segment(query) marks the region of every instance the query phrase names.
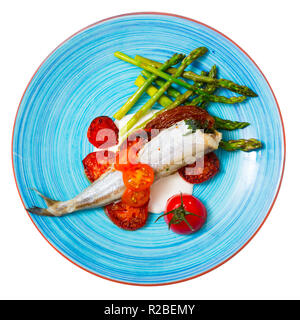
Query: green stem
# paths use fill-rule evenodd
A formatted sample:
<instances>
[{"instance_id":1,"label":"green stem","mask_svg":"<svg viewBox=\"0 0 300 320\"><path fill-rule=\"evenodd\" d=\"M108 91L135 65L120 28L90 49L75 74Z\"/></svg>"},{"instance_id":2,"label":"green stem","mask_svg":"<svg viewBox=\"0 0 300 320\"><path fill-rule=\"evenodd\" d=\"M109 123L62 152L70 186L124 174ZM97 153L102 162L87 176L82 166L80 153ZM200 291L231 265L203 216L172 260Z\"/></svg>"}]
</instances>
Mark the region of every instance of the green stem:
<instances>
[{"instance_id":1,"label":"green stem","mask_svg":"<svg viewBox=\"0 0 300 320\"><path fill-rule=\"evenodd\" d=\"M126 114L135 104L151 84L157 77L156 75L152 74L151 74L149 78L146 80L142 86L138 88L138 89L114 115L114 119L115 118L119 120L123 118ZM171 66L176 64L185 57L181 54L175 54L163 64L158 69L163 71L167 69Z\"/></svg>"},{"instance_id":2,"label":"green stem","mask_svg":"<svg viewBox=\"0 0 300 320\"><path fill-rule=\"evenodd\" d=\"M161 106L166 107L170 105L173 101L167 96L166 95L162 95L159 99L158 102ZM146 93L151 97L152 97L156 94L158 90L155 86L151 85L147 88ZM146 81L140 74L135 81L135 83L134 84L139 87Z\"/></svg>"},{"instance_id":3,"label":"green stem","mask_svg":"<svg viewBox=\"0 0 300 320\"><path fill-rule=\"evenodd\" d=\"M186 82L168 74L149 65L142 62L136 60L130 57L123 53L119 52L115 52L115 56L120 59L127 62L137 66L150 72L168 81L173 82L177 84L195 92L199 95L202 95L204 100L207 101L225 103L232 104L244 101L247 98L244 96L235 97L227 98L227 97L211 95L206 93L202 90L198 88L194 85L192 85Z\"/></svg>"},{"instance_id":4,"label":"green stem","mask_svg":"<svg viewBox=\"0 0 300 320\"><path fill-rule=\"evenodd\" d=\"M181 194L181 205L175 209L168 212L166 212L159 216L155 221L156 222L162 217L167 215L172 214L172 216L169 222L168 226L169 230L171 226L173 224L178 224L182 222L185 222L192 232L195 230L193 228L187 219L186 217L187 217L190 215L199 216L186 210L184 206L182 192Z\"/></svg>"},{"instance_id":5,"label":"green stem","mask_svg":"<svg viewBox=\"0 0 300 320\"><path fill-rule=\"evenodd\" d=\"M198 106L204 109L208 106L208 102L203 100L203 97L199 96L197 97L196 97L191 101L190 105L193 105ZM216 88L217 87L213 84L206 84L206 86L203 90L207 93L212 94L215 92ZM217 76L217 68L215 64L211 69L208 74L208 77L212 78L216 78Z\"/></svg>"},{"instance_id":6,"label":"green stem","mask_svg":"<svg viewBox=\"0 0 300 320\"><path fill-rule=\"evenodd\" d=\"M159 88L155 95L148 100L140 109L139 111L134 114L123 128L121 130L119 134L124 135L144 116L173 83L173 79L169 79L163 86ZM207 48L201 47L194 50L187 56L183 59L181 63L176 72L172 78L176 79L181 76L185 68L189 66L191 63L201 56L203 56L207 52ZM162 71L155 69L159 72L163 72Z\"/></svg>"},{"instance_id":7,"label":"green stem","mask_svg":"<svg viewBox=\"0 0 300 320\"><path fill-rule=\"evenodd\" d=\"M239 150L246 151L246 152L262 148L262 144L259 140L255 139L251 138L253 139L246 139L232 140L224 141L226 140L221 140L219 144L219 147L227 151L232 151Z\"/></svg>"},{"instance_id":8,"label":"green stem","mask_svg":"<svg viewBox=\"0 0 300 320\"><path fill-rule=\"evenodd\" d=\"M167 110L172 109L180 105L181 105L191 97L194 93L192 90L187 90L187 91L182 94L181 94L166 108Z\"/></svg>"},{"instance_id":9,"label":"green stem","mask_svg":"<svg viewBox=\"0 0 300 320\"><path fill-rule=\"evenodd\" d=\"M205 83L203 82L194 82L195 85L199 88L203 88L205 85ZM203 71L201 71L201 75L204 76L208 75L207 74L207 72Z\"/></svg>"},{"instance_id":10,"label":"green stem","mask_svg":"<svg viewBox=\"0 0 300 320\"><path fill-rule=\"evenodd\" d=\"M191 90L189 90L183 93L183 94L174 88L170 87L167 90L167 94L172 97L175 98L174 102L167 106L163 106L164 108L171 109L182 104L184 102L191 96L193 95L193 91ZM158 79L155 82L161 87L163 87L166 83L164 80ZM148 78L151 76L151 73L147 71L142 71L142 74Z\"/></svg>"},{"instance_id":11,"label":"green stem","mask_svg":"<svg viewBox=\"0 0 300 320\"><path fill-rule=\"evenodd\" d=\"M184 78L192 80L196 82L204 82L213 84L219 87L225 88L229 90L245 96L254 97L258 96L257 95L254 91L247 87L242 85L239 85L229 80L225 79L212 79L209 77L201 75L199 75L191 71L187 71L182 74ZM158 68L161 64L162 63L137 55L136 54L135 58L138 62L145 63L152 66L153 67ZM176 68L170 68L165 71L171 74L173 74L176 72Z\"/></svg>"},{"instance_id":12,"label":"green stem","mask_svg":"<svg viewBox=\"0 0 300 320\"><path fill-rule=\"evenodd\" d=\"M176 99L180 94L181 93L172 87L169 87L166 92L169 96L174 98ZM160 87L164 86L165 82L165 81L159 78L155 80L155 83ZM149 78L153 75L149 72L144 70L142 70L142 75L143 75L147 78Z\"/></svg>"},{"instance_id":13,"label":"green stem","mask_svg":"<svg viewBox=\"0 0 300 320\"><path fill-rule=\"evenodd\" d=\"M160 110L154 113L152 116L134 129L141 129L145 127L148 122L152 120L158 115L165 111L173 108L182 104L190 93L191 92L187 91L186 92L173 101L165 95L161 97L158 101L164 108L163 110ZM215 122L215 130L232 130L241 129L246 127L250 124L247 122L243 122L235 121L224 119L214 116ZM155 86L150 86L147 92L148 95L151 96L155 94L158 90ZM145 80L141 75L135 80L135 85L138 86L142 85ZM183 101L179 102L181 98ZM188 105L192 105L189 102Z\"/></svg>"},{"instance_id":14,"label":"green stem","mask_svg":"<svg viewBox=\"0 0 300 320\"><path fill-rule=\"evenodd\" d=\"M243 122L227 120L214 116L215 122L215 128L221 130L226 130L233 131L231 130L241 129L246 127L250 125L251 124L247 122Z\"/></svg>"}]
</instances>

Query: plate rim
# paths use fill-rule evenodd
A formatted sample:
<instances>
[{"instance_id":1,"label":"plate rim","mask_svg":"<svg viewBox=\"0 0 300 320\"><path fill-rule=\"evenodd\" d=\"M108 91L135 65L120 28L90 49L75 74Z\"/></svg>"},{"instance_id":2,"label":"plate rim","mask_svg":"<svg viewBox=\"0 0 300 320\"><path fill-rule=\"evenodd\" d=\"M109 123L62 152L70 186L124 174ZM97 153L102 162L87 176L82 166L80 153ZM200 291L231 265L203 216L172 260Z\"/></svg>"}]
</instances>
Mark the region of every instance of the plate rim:
<instances>
[{"instance_id":1,"label":"plate rim","mask_svg":"<svg viewBox=\"0 0 300 320\"><path fill-rule=\"evenodd\" d=\"M102 19L83 28L73 34L67 38L58 45L45 57L29 80L21 97L16 113L13 126L11 148L11 156L14 179L20 199L27 214L33 224L42 236L58 253L74 265L87 272L100 278L118 283L135 286L161 286L174 284L183 282L197 278L214 270L221 266L231 259L247 246L247 245L255 236L264 224L271 212L277 199L281 187L285 169L286 157L286 138L284 124L282 114L275 94L269 82L263 72L246 51L242 49L239 45L226 35L214 28L202 22L188 17L172 13L149 11L142 11L140 12L131 12L112 16ZM274 197L271 205L264 219L250 238L235 252L231 256L208 270L187 278L163 283L139 283L122 281L106 277L90 270L80 265L77 262L73 261L56 248L46 237L41 231L36 224L26 209L26 207L21 195L17 182L13 158L13 144L16 122L20 107L26 92L33 79L37 73L50 56L68 41L80 33L88 29L107 21L128 16L134 16L136 15L158 15L179 18L194 22L212 30L228 40L246 55L251 61L264 78L275 100L280 119L283 138L283 159L280 180Z\"/></svg>"}]
</instances>

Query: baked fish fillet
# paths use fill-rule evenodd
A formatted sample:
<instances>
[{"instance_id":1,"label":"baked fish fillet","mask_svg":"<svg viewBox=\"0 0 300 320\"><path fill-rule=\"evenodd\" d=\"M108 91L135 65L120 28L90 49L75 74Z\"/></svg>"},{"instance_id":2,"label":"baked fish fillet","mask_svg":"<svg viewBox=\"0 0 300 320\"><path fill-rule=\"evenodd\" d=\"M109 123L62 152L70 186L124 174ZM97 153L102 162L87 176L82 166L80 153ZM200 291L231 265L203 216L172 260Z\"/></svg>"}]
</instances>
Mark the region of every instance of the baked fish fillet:
<instances>
[{"instance_id":1,"label":"baked fish fillet","mask_svg":"<svg viewBox=\"0 0 300 320\"><path fill-rule=\"evenodd\" d=\"M222 136L217 130L212 133L205 133L201 130L192 131L185 123L185 121L181 121L166 129L160 130L162 131L142 147L138 154L139 162L147 164L153 168L156 180L175 173L178 169L194 162L205 154L217 149ZM66 201L56 201L46 197L37 191L40 196L46 201L47 208L32 207L27 209L30 213L49 216L60 216L81 210L86 209L101 207L120 199L125 189L121 172L113 169L104 174L74 198Z\"/></svg>"}]
</instances>

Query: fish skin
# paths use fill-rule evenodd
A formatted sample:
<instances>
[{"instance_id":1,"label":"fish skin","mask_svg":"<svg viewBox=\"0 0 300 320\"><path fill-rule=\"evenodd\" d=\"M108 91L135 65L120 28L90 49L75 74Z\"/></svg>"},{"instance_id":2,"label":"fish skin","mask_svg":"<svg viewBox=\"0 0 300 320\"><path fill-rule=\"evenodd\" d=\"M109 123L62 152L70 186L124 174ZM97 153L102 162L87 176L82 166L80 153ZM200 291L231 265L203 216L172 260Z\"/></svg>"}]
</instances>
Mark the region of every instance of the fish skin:
<instances>
[{"instance_id":1,"label":"fish skin","mask_svg":"<svg viewBox=\"0 0 300 320\"><path fill-rule=\"evenodd\" d=\"M155 180L175 173L179 168L195 162L199 157L203 157L205 154L217 149L222 136L217 130L213 133L205 133L201 130L196 130L193 134L188 128L184 121L181 121L169 128L161 130L159 134L143 146L138 155L140 162L150 165L153 169L155 174ZM122 172L117 170L111 169L72 199L65 201L56 201L46 197L36 190L36 191L45 201L48 207L44 208L33 207L27 209L30 213L47 216L54 216L59 217L76 211L101 207L109 204L120 199L126 188L123 181ZM174 145L165 143L169 137L173 137ZM192 148L184 149L184 146L188 146ZM202 143L198 143L201 139Z\"/></svg>"},{"instance_id":2,"label":"fish skin","mask_svg":"<svg viewBox=\"0 0 300 320\"><path fill-rule=\"evenodd\" d=\"M122 171L111 170L102 175L99 179L95 181L89 186L76 196L72 199L65 201L55 201L49 198L50 202L46 199L49 199L38 192L39 195L42 196L48 206L47 209L35 207L27 209L30 213L47 216L55 216L57 217L81 210L90 209L99 207L104 206L117 200L120 199L125 190L125 186L123 182Z\"/></svg>"},{"instance_id":3,"label":"fish skin","mask_svg":"<svg viewBox=\"0 0 300 320\"><path fill-rule=\"evenodd\" d=\"M206 154L217 149L222 136L220 132L216 131L213 133L204 133L203 130L197 130L193 133L185 123L185 121L183 120L168 128L163 130L156 136L147 143L145 145L139 152L139 162L150 165L154 170L156 179L175 173L179 169L184 166L194 163L197 159L201 158Z\"/></svg>"}]
</instances>

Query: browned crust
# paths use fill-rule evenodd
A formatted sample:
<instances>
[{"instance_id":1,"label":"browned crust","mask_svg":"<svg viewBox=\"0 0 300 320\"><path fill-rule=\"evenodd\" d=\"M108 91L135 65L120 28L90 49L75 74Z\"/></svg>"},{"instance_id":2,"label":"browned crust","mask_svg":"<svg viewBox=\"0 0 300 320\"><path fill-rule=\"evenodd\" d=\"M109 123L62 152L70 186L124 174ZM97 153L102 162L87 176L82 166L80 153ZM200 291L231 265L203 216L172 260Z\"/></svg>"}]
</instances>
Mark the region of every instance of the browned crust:
<instances>
[{"instance_id":1,"label":"browned crust","mask_svg":"<svg viewBox=\"0 0 300 320\"><path fill-rule=\"evenodd\" d=\"M178 107L168 110L158 115L146 125L145 129L163 129L168 128L180 121L190 119L197 120L208 125L205 128L212 129L214 125L214 118L208 114L206 110L199 108L195 106L178 106Z\"/></svg>"}]
</instances>

